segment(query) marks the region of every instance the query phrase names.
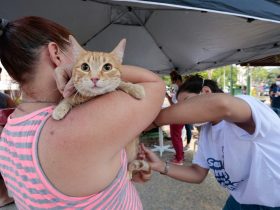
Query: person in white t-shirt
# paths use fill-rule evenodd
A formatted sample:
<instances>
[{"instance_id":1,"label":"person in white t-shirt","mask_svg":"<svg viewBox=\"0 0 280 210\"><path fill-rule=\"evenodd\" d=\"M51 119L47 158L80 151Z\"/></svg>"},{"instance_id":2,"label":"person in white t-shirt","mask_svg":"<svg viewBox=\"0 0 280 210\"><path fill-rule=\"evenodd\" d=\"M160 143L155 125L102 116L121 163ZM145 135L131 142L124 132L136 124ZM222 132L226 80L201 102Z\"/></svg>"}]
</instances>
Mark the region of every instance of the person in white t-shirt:
<instances>
[{"instance_id":1,"label":"person in white t-shirt","mask_svg":"<svg viewBox=\"0 0 280 210\"><path fill-rule=\"evenodd\" d=\"M280 184L280 119L272 110L269 106L250 96L242 95L234 97L223 93L214 93L201 76L196 75L188 78L180 87L177 94L178 100L177 104L162 110L157 117L153 124L162 125L173 123L205 123L202 127L200 135L198 150L194 157L192 165L188 166L180 166L161 161L155 154L142 145L142 156L146 158L150 163L152 169L175 179L191 183L201 183L207 175L209 170L213 173L220 185L224 187L229 191L230 195L223 209L226 210L241 210L280 209L280 198L279 194Z\"/></svg>"}]
</instances>

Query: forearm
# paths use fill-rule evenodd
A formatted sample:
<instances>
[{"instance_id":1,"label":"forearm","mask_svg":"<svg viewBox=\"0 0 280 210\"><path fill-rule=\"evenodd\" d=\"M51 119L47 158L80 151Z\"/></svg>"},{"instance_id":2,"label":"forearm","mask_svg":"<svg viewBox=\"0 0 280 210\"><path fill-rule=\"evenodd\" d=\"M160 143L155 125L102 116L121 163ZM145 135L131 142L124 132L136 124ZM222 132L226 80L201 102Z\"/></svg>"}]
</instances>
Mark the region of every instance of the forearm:
<instances>
[{"instance_id":1,"label":"forearm","mask_svg":"<svg viewBox=\"0 0 280 210\"><path fill-rule=\"evenodd\" d=\"M127 81L133 83L138 83L155 82L162 82L161 78L152 72L140 67L125 65L123 65L121 71L121 77L123 81Z\"/></svg>"},{"instance_id":2,"label":"forearm","mask_svg":"<svg viewBox=\"0 0 280 210\"><path fill-rule=\"evenodd\" d=\"M190 183L200 183L204 180L208 173L208 169L206 169L202 168L197 165L186 166L182 166L171 164L169 164L168 172L167 172L166 176L168 176L174 179ZM162 162L157 166L159 167L152 169L154 170L161 173L164 172L165 164L166 163Z\"/></svg>"},{"instance_id":3,"label":"forearm","mask_svg":"<svg viewBox=\"0 0 280 210\"><path fill-rule=\"evenodd\" d=\"M193 97L187 100L162 110L161 111L155 120L155 122L158 126L169 124L189 124L207 122L217 123L222 120L226 120L231 122L240 123L246 122L251 120L252 116L251 110L249 105L243 100L235 97L230 96L226 94L215 93L211 94Z\"/></svg>"},{"instance_id":4,"label":"forearm","mask_svg":"<svg viewBox=\"0 0 280 210\"><path fill-rule=\"evenodd\" d=\"M216 94L206 95L194 97L180 103L171 106L162 110L159 114L155 120L156 124L160 126L170 124L190 124L204 122L209 122L218 121L225 117L227 111L221 99L223 96Z\"/></svg>"}]
</instances>

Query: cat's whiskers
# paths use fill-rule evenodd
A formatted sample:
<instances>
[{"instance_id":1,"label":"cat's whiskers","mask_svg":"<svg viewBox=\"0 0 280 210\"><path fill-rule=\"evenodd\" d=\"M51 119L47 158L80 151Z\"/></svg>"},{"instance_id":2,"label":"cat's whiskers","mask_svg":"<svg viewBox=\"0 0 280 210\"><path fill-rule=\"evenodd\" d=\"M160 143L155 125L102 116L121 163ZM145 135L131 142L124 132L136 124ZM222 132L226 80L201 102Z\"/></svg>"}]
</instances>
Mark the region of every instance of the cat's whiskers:
<instances>
[{"instance_id":1,"label":"cat's whiskers","mask_svg":"<svg viewBox=\"0 0 280 210\"><path fill-rule=\"evenodd\" d=\"M77 96L78 97L79 92L77 91L79 90L75 89L76 90L73 96L73 97L75 101Z\"/></svg>"}]
</instances>

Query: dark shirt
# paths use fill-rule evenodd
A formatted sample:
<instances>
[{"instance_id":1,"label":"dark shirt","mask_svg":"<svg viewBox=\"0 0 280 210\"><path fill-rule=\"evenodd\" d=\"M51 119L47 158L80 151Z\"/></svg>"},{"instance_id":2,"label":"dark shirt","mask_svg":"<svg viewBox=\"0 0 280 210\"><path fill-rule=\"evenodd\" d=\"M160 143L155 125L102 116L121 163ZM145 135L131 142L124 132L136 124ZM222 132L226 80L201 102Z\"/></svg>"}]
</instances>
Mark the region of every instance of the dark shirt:
<instances>
[{"instance_id":1,"label":"dark shirt","mask_svg":"<svg viewBox=\"0 0 280 210\"><path fill-rule=\"evenodd\" d=\"M272 98L271 107L280 109L280 96L277 97L273 96L272 95L271 100ZM280 92L280 87L278 86L276 86L272 88L273 93Z\"/></svg>"},{"instance_id":2,"label":"dark shirt","mask_svg":"<svg viewBox=\"0 0 280 210\"><path fill-rule=\"evenodd\" d=\"M0 93L0 109L8 108L8 103L7 102L8 96L5 94L1 92Z\"/></svg>"}]
</instances>

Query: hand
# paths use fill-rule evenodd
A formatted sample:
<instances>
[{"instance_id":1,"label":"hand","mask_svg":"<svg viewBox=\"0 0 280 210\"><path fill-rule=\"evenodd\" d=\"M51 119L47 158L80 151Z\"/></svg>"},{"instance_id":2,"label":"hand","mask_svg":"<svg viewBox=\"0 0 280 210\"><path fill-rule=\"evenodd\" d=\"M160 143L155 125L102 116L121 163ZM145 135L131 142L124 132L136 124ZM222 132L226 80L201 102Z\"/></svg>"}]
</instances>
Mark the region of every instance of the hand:
<instances>
[{"instance_id":1,"label":"hand","mask_svg":"<svg viewBox=\"0 0 280 210\"><path fill-rule=\"evenodd\" d=\"M132 180L133 182L142 183L146 182L150 180L152 175L152 172L148 173L143 171L140 171L138 172L134 174L133 173Z\"/></svg>"},{"instance_id":2,"label":"hand","mask_svg":"<svg viewBox=\"0 0 280 210\"><path fill-rule=\"evenodd\" d=\"M54 76L56 81L57 86L59 90L63 96L65 98L66 98L74 94L75 90L73 82L70 78L71 78L72 74L72 68L68 66L60 66L62 67L57 67L54 72Z\"/></svg>"},{"instance_id":3,"label":"hand","mask_svg":"<svg viewBox=\"0 0 280 210\"><path fill-rule=\"evenodd\" d=\"M150 165L152 170L160 172L163 172L165 165L166 164L162 161L160 159L155 153L145 147L144 144L141 144L140 150L139 153L139 157L142 158L147 161Z\"/></svg>"},{"instance_id":4,"label":"hand","mask_svg":"<svg viewBox=\"0 0 280 210\"><path fill-rule=\"evenodd\" d=\"M75 63L75 62L81 53L85 52L85 51L79 44L75 38L71 35L69 37L70 46L66 53L65 52L61 50L62 54L64 54L65 59L59 67L58 65L54 72L54 76L59 90L62 94L64 98L66 98L72 95L76 92L72 79L71 80L73 67Z\"/></svg>"},{"instance_id":5,"label":"hand","mask_svg":"<svg viewBox=\"0 0 280 210\"><path fill-rule=\"evenodd\" d=\"M141 171L134 171L134 173L132 175L132 179L131 179L133 182L142 183L146 182L150 180L152 175L152 171L151 170L147 171L143 171L145 170ZM145 159L145 155L141 147L141 145L139 145L138 148L137 160L143 160Z\"/></svg>"}]
</instances>

